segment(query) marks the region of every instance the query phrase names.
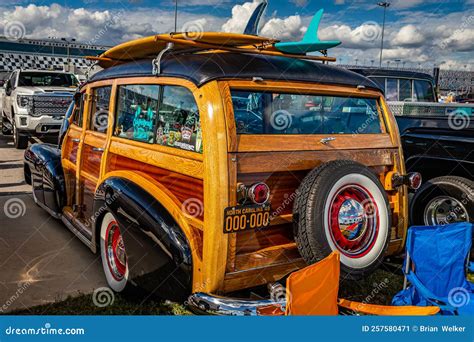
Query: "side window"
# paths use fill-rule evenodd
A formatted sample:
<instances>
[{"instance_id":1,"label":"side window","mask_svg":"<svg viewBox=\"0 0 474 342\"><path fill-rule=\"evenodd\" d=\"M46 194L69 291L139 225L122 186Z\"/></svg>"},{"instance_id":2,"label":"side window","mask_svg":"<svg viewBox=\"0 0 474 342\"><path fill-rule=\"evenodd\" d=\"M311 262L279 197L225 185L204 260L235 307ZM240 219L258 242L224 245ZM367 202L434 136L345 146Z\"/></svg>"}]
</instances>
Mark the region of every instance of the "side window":
<instances>
[{"instance_id":1,"label":"side window","mask_svg":"<svg viewBox=\"0 0 474 342\"><path fill-rule=\"evenodd\" d=\"M84 97L84 93L80 93L82 94L75 95L75 98L74 111L72 115L72 123L80 127L84 126L83 125L83 111Z\"/></svg>"},{"instance_id":2,"label":"side window","mask_svg":"<svg viewBox=\"0 0 474 342\"><path fill-rule=\"evenodd\" d=\"M125 85L118 88L117 113L117 123L115 129L114 135L124 138L151 143L153 142L154 136L154 130L158 105L159 93L159 85Z\"/></svg>"},{"instance_id":3,"label":"side window","mask_svg":"<svg viewBox=\"0 0 474 342\"><path fill-rule=\"evenodd\" d=\"M421 80L415 80L414 83L415 93L415 97L418 101L425 102L434 102L434 91L432 86L430 82Z\"/></svg>"},{"instance_id":4,"label":"side window","mask_svg":"<svg viewBox=\"0 0 474 342\"><path fill-rule=\"evenodd\" d=\"M163 86L162 100L159 108L156 132L156 143L165 146L169 146L195 152L202 153L202 136L199 112L193 95L188 89L178 86Z\"/></svg>"},{"instance_id":5,"label":"side window","mask_svg":"<svg viewBox=\"0 0 474 342\"><path fill-rule=\"evenodd\" d=\"M391 78L387 78L386 85L386 91L385 96L387 101L398 101L398 79Z\"/></svg>"},{"instance_id":6,"label":"side window","mask_svg":"<svg viewBox=\"0 0 474 342\"><path fill-rule=\"evenodd\" d=\"M92 92L92 99L90 115L89 130L96 131L102 133L106 133L108 126L108 116L110 100L112 86L105 86L103 87L94 88Z\"/></svg>"},{"instance_id":7,"label":"side window","mask_svg":"<svg viewBox=\"0 0 474 342\"><path fill-rule=\"evenodd\" d=\"M412 99L412 80L408 79L400 79L399 82L399 100L402 101L411 101Z\"/></svg>"}]
</instances>

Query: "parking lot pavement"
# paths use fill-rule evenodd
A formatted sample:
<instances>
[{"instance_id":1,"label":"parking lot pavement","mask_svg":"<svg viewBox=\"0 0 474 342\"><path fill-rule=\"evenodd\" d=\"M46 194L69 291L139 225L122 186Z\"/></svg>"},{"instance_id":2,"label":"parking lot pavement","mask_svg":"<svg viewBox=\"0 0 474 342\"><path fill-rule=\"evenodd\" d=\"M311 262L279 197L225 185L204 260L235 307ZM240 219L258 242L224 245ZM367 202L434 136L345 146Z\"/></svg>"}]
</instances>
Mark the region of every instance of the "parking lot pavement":
<instances>
[{"instance_id":1,"label":"parking lot pavement","mask_svg":"<svg viewBox=\"0 0 474 342\"><path fill-rule=\"evenodd\" d=\"M95 289L106 285L102 270L100 257L96 256L59 221L51 217L34 203L30 194L0 196L0 313L17 309L23 309L33 306L63 299L69 295L74 295L80 293L90 293Z\"/></svg>"},{"instance_id":2,"label":"parking lot pavement","mask_svg":"<svg viewBox=\"0 0 474 342\"><path fill-rule=\"evenodd\" d=\"M31 186L24 183L23 168L23 150L15 150L11 137L6 137L0 134L0 313L7 312L18 309L22 309L63 299L68 296L80 293L89 293L99 287L106 286L100 259L95 255L60 222L51 217L34 203L31 194Z\"/></svg>"},{"instance_id":3,"label":"parking lot pavement","mask_svg":"<svg viewBox=\"0 0 474 342\"><path fill-rule=\"evenodd\" d=\"M0 133L0 194L11 193L26 192L31 191L31 187L24 182L23 169L23 160L24 150L16 150L13 145L13 140L11 136L4 136Z\"/></svg>"}]
</instances>

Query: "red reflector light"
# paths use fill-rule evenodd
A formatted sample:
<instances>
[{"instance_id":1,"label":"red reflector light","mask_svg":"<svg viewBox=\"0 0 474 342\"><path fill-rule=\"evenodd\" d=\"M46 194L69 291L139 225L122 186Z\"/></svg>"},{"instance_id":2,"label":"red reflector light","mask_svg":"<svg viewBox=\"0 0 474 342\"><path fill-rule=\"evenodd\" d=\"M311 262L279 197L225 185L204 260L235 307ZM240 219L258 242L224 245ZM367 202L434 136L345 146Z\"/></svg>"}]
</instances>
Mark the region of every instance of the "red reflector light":
<instances>
[{"instance_id":1,"label":"red reflector light","mask_svg":"<svg viewBox=\"0 0 474 342\"><path fill-rule=\"evenodd\" d=\"M247 195L248 197L253 203L258 204L265 204L268 200L270 196L270 190L268 186L264 183L260 182L254 184L248 188Z\"/></svg>"},{"instance_id":2,"label":"red reflector light","mask_svg":"<svg viewBox=\"0 0 474 342\"><path fill-rule=\"evenodd\" d=\"M421 174L417 172L413 172L408 174L408 182L409 187L415 190L419 189L422 183L422 178Z\"/></svg>"}]
</instances>

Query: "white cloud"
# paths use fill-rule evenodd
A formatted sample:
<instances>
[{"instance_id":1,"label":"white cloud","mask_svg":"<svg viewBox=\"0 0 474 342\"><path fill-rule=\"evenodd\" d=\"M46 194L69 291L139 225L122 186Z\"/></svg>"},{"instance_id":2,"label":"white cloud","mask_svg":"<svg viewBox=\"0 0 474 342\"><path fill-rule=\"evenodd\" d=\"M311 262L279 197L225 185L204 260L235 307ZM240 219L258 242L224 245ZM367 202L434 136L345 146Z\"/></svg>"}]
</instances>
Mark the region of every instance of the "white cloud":
<instances>
[{"instance_id":1,"label":"white cloud","mask_svg":"<svg viewBox=\"0 0 474 342\"><path fill-rule=\"evenodd\" d=\"M273 18L266 22L261 31L261 34L266 37L278 39L283 40L293 40L300 39L303 32L307 29L304 27L302 27L302 21L300 15L293 15L295 16L290 16L283 19L277 18Z\"/></svg>"},{"instance_id":2,"label":"white cloud","mask_svg":"<svg viewBox=\"0 0 474 342\"><path fill-rule=\"evenodd\" d=\"M72 37L80 41L111 45L115 45L124 41L158 33L174 31L174 14L171 6L166 10L154 8L136 7L132 10L118 2L111 10L94 10L87 8L71 8L55 4L41 6L33 4L13 7L3 3L0 7L0 35L8 22L19 21L26 27L27 37L39 38L56 37ZM471 62L470 51L474 51L474 31L473 27L474 17L469 11L441 15L407 10L397 21L388 22L386 26L384 60L402 59L410 63L410 61L433 63L445 60L454 60L461 64ZM330 55L339 55L346 59L378 60L381 35L381 28L376 22L367 22L352 26L338 22L339 16L324 16L319 35L322 40L342 40L342 47L331 50ZM183 8L179 13L178 30L186 26L197 26L199 30L233 32L242 32L251 14L261 0L255 0L233 6L232 15L229 19L212 14L212 7L221 0L191 0L193 5L210 4L210 11L206 14L195 13L192 9ZM283 17L274 12L268 17L262 19L261 35L284 40L296 40L302 37L311 18L310 16L292 15ZM408 1L401 0L396 3L400 6L409 6ZM420 15L424 15L426 20L420 22ZM301 4L306 0L293 0Z\"/></svg>"},{"instance_id":3,"label":"white cloud","mask_svg":"<svg viewBox=\"0 0 474 342\"><path fill-rule=\"evenodd\" d=\"M254 0L253 2L247 2L241 5L235 5L232 9L232 15L222 27L223 32L243 32L248 21L251 15L255 9L261 1Z\"/></svg>"},{"instance_id":4,"label":"white cloud","mask_svg":"<svg viewBox=\"0 0 474 342\"><path fill-rule=\"evenodd\" d=\"M474 29L468 28L470 29L459 29L454 31L449 37L445 39L439 44L442 49L449 49L463 52L474 51L474 39L473 41L474 33Z\"/></svg>"},{"instance_id":5,"label":"white cloud","mask_svg":"<svg viewBox=\"0 0 474 342\"><path fill-rule=\"evenodd\" d=\"M404 26L396 33L394 38L392 41L392 45L397 45L406 47L407 46L418 46L422 44L426 41L426 37L424 35L419 29L419 28L412 24Z\"/></svg>"}]
</instances>

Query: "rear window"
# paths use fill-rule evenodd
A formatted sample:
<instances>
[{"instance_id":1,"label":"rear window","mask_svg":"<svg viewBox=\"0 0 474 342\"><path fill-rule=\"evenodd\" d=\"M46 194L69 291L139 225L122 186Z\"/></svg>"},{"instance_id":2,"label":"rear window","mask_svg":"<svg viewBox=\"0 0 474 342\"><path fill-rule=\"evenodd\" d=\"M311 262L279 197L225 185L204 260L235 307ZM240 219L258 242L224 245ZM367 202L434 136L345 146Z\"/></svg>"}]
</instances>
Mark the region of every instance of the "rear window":
<instances>
[{"instance_id":1,"label":"rear window","mask_svg":"<svg viewBox=\"0 0 474 342\"><path fill-rule=\"evenodd\" d=\"M382 132L381 123L376 99L362 98L281 93L240 91L232 90L232 97L237 134L366 134Z\"/></svg>"}]
</instances>

